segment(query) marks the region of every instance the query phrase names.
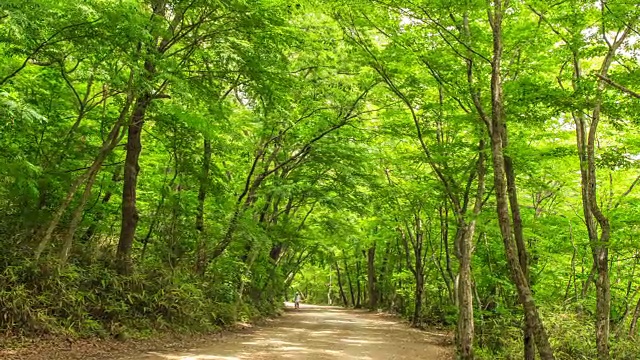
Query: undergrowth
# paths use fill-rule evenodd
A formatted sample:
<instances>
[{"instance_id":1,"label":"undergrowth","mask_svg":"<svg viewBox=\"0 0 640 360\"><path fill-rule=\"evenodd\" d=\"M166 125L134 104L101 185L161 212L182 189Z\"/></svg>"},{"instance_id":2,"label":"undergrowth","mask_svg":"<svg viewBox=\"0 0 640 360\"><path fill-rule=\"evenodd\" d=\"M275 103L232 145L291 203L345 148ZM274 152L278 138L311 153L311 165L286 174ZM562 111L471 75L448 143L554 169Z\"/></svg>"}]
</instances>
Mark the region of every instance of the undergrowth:
<instances>
[{"instance_id":1,"label":"undergrowth","mask_svg":"<svg viewBox=\"0 0 640 360\"><path fill-rule=\"evenodd\" d=\"M557 360L584 360L597 358L593 322L591 317L560 309L547 313L544 319L546 329ZM476 338L478 342L476 349L476 358L490 360L498 359L513 360L523 359L523 334L519 317L511 315L501 314L502 315L484 318L481 323L477 323L478 332ZM625 360L636 360L640 351L640 343L624 335L619 337L613 336L613 330L610 342L610 353L612 359Z\"/></svg>"},{"instance_id":2,"label":"undergrowth","mask_svg":"<svg viewBox=\"0 0 640 360\"><path fill-rule=\"evenodd\" d=\"M210 277L198 277L189 272L170 271L157 268L140 269L132 276L122 276L102 264L81 267L72 265L60 269L52 263L44 263L5 267L0 275L0 333L10 336L41 336L46 335L84 337L92 336L121 338L134 337L146 337L158 331L193 332L208 332L230 325L236 321L252 321L259 317L273 313L278 308L272 303L243 303L237 307L235 288L228 282L216 282Z\"/></svg>"}]
</instances>

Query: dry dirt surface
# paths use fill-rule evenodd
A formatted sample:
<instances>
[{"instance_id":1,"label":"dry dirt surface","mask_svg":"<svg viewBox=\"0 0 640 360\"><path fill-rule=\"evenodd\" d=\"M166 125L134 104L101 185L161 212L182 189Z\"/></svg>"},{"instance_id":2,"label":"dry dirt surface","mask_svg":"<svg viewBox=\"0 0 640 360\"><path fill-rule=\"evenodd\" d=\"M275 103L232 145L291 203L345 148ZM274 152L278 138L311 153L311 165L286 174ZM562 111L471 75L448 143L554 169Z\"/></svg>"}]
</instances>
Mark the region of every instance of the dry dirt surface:
<instances>
[{"instance_id":1,"label":"dry dirt surface","mask_svg":"<svg viewBox=\"0 0 640 360\"><path fill-rule=\"evenodd\" d=\"M273 321L268 325L249 332L223 337L211 345L182 352L154 352L126 358L126 360L224 360L257 359L265 360L278 359L335 359L348 360L352 359L377 360L405 359L446 360L453 358L448 336L440 333L412 329L392 317L360 311L348 310L334 307L312 306L302 305L299 310L289 309L284 316Z\"/></svg>"},{"instance_id":2,"label":"dry dirt surface","mask_svg":"<svg viewBox=\"0 0 640 360\"><path fill-rule=\"evenodd\" d=\"M436 331L423 331L409 328L407 324L392 316L357 310L347 310L336 307L302 305L300 310L294 310L292 304L287 304L285 315L255 327L239 326L236 331L196 336L173 336L169 334L146 340L131 340L125 341L92 339L80 340L50 339L35 339L19 349L4 348L0 342L0 360L235 360L254 359L259 360L282 359L342 359L386 360L401 359L448 360L453 359L453 349L451 345L451 335Z\"/></svg>"}]
</instances>

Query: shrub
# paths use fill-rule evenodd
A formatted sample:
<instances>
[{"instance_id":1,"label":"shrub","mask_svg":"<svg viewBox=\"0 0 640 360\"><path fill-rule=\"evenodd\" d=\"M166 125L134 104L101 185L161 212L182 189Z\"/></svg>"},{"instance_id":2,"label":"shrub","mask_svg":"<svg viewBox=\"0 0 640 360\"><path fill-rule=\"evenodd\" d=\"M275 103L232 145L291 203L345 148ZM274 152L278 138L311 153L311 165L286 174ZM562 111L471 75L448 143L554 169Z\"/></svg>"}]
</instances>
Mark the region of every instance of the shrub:
<instances>
[{"instance_id":1,"label":"shrub","mask_svg":"<svg viewBox=\"0 0 640 360\"><path fill-rule=\"evenodd\" d=\"M0 320L0 331L17 335L42 335L46 334L80 336L145 336L154 331L211 331L234 322L235 293L232 285L224 282L217 288L205 279L186 272L172 272L155 269L139 269L139 273L129 276L120 276L114 271L101 265L80 268L71 264L59 272L54 264L43 263L38 265L8 266L0 275L0 306L3 310ZM258 308L247 302L240 310L243 320L250 320L273 311L273 304Z\"/></svg>"}]
</instances>

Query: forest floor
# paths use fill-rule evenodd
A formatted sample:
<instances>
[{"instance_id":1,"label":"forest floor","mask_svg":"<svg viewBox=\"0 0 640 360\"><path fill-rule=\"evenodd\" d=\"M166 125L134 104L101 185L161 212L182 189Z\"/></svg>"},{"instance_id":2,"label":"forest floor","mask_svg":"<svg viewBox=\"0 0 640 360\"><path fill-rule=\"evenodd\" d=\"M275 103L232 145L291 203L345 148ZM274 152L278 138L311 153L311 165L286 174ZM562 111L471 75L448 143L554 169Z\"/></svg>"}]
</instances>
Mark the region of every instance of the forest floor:
<instances>
[{"instance_id":1,"label":"forest floor","mask_svg":"<svg viewBox=\"0 0 640 360\"><path fill-rule=\"evenodd\" d=\"M163 341L143 344L127 341L114 348L118 344L95 344L87 349L87 344L77 344L51 349L41 346L36 350L28 348L13 352L0 352L0 358L32 360L53 359L109 359L132 360L188 360L295 359L418 359L448 360L453 358L450 334L412 329L395 317L358 310L347 310L336 307L302 305L300 310L287 309L284 316L271 320L262 326L234 332L175 341Z\"/></svg>"}]
</instances>

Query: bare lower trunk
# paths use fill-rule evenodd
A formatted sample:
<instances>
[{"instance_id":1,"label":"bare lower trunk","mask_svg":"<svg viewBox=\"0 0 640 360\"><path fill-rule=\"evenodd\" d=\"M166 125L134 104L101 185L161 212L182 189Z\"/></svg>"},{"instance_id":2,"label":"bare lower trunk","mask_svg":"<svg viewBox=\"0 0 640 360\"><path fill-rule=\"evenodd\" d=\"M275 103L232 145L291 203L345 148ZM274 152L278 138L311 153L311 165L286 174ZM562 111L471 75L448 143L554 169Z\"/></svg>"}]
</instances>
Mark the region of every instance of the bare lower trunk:
<instances>
[{"instance_id":1,"label":"bare lower trunk","mask_svg":"<svg viewBox=\"0 0 640 360\"><path fill-rule=\"evenodd\" d=\"M204 143L204 148L203 171L198 194L198 203L195 226L197 231L198 237L197 259L196 264L196 273L202 275L204 274L207 261L206 260L206 241L204 233L204 205L206 197L209 179L210 165L212 153L211 148L211 141L205 138Z\"/></svg>"},{"instance_id":2,"label":"bare lower trunk","mask_svg":"<svg viewBox=\"0 0 640 360\"><path fill-rule=\"evenodd\" d=\"M357 297L356 301L355 308L361 308L362 306L362 293L360 277L361 277L361 266L359 257L357 257L356 260L356 279Z\"/></svg>"},{"instance_id":3,"label":"bare lower trunk","mask_svg":"<svg viewBox=\"0 0 640 360\"><path fill-rule=\"evenodd\" d=\"M596 290L597 294L596 299L596 342L600 360L605 360L609 359L609 347L608 343L610 328L610 303L611 299L607 251L605 247L598 256L598 274L596 280Z\"/></svg>"},{"instance_id":4,"label":"bare lower trunk","mask_svg":"<svg viewBox=\"0 0 640 360\"><path fill-rule=\"evenodd\" d=\"M506 126L504 118L503 89L501 75L501 64L503 48L502 37L502 24L504 11L502 0L494 3L492 14L490 11L493 34L493 53L491 82L492 104L492 110L490 128L492 157L494 170L494 183L497 206L497 214L508 264L512 278L517 290L519 299L524 309L527 328L532 329L538 351L542 360L554 360L553 352L538 312L529 284L525 270L520 263L519 249L514 245L514 236L512 232L512 221L509 210L509 198L505 167L504 148L503 139L507 139Z\"/></svg>"},{"instance_id":5,"label":"bare lower trunk","mask_svg":"<svg viewBox=\"0 0 640 360\"><path fill-rule=\"evenodd\" d=\"M73 239L76 232L77 228L81 221L85 206L91 194L92 188L99 170L100 163L98 167L92 173L87 181L81 200L74 211L67 233L66 232L63 242L63 246L60 255L60 261L63 266L66 263L73 243Z\"/></svg>"},{"instance_id":6,"label":"bare lower trunk","mask_svg":"<svg viewBox=\"0 0 640 360\"><path fill-rule=\"evenodd\" d=\"M631 321L629 332L629 337L635 337L638 320L640 317L640 298L639 298L636 305L633 317Z\"/></svg>"},{"instance_id":7,"label":"bare lower trunk","mask_svg":"<svg viewBox=\"0 0 640 360\"><path fill-rule=\"evenodd\" d=\"M35 259L38 260L46 248L48 246L54 231L63 215L68 207L81 184L86 180L87 174L85 173L78 178L71 186L66 195L65 198L60 206L56 211L47 226L42 238L39 242L34 255Z\"/></svg>"},{"instance_id":8,"label":"bare lower trunk","mask_svg":"<svg viewBox=\"0 0 640 360\"><path fill-rule=\"evenodd\" d=\"M341 275L340 268L338 262L335 263L335 264L337 275L337 277L339 288L341 299L343 303L343 306L348 307L348 302L343 287L343 283Z\"/></svg>"},{"instance_id":9,"label":"bare lower trunk","mask_svg":"<svg viewBox=\"0 0 640 360\"><path fill-rule=\"evenodd\" d=\"M414 306L414 310L412 318L412 327L420 327L422 322L422 313L424 286L424 276L422 268L416 269L415 278L416 283L415 288Z\"/></svg>"},{"instance_id":10,"label":"bare lower trunk","mask_svg":"<svg viewBox=\"0 0 640 360\"><path fill-rule=\"evenodd\" d=\"M495 137L496 131L494 126L494 135L492 139L492 147L494 171L494 180L497 204L497 213L508 265L518 294L519 300L524 309L526 325L528 328L533 329L535 341L542 360L549 360L554 359L553 353L547 335L540 318L538 312L527 278L521 267L516 248L512 237L507 190L504 171L504 163L501 144L502 140L499 135Z\"/></svg>"},{"instance_id":11,"label":"bare lower trunk","mask_svg":"<svg viewBox=\"0 0 640 360\"><path fill-rule=\"evenodd\" d=\"M460 359L467 360L472 360L474 357L473 342L474 338L473 297L473 291L471 275L472 242L475 231L475 221L468 225L464 224L460 225L457 236L458 249L459 270L457 292L457 301L459 310L457 327L458 352Z\"/></svg>"},{"instance_id":12,"label":"bare lower trunk","mask_svg":"<svg viewBox=\"0 0 640 360\"><path fill-rule=\"evenodd\" d=\"M128 129L128 136L126 150L126 155L124 169L124 179L122 201L122 218L120 236L116 256L116 267L121 274L127 274L131 272L132 265L131 258L131 251L139 217L136 206L136 197L137 183L139 168L139 157L142 149L141 140L141 133L147 108L151 101L151 95L147 93L141 96L137 101Z\"/></svg>"},{"instance_id":13,"label":"bare lower trunk","mask_svg":"<svg viewBox=\"0 0 640 360\"><path fill-rule=\"evenodd\" d=\"M369 310L377 310L377 300L378 302L377 289L375 267L375 249L376 251L375 245L367 249L367 260L368 268L367 266L368 282L368 286Z\"/></svg>"},{"instance_id":14,"label":"bare lower trunk","mask_svg":"<svg viewBox=\"0 0 640 360\"><path fill-rule=\"evenodd\" d=\"M390 242L385 242L385 250L384 255L381 266L381 271L378 280L378 306L383 307L385 306L385 295L388 290L387 287L387 280L388 268L389 256L391 249Z\"/></svg>"},{"instance_id":15,"label":"bare lower trunk","mask_svg":"<svg viewBox=\"0 0 640 360\"><path fill-rule=\"evenodd\" d=\"M345 275L347 279L348 283L351 301L351 303L355 308L356 303L355 298L353 286L350 273L349 272L348 264L346 258L343 258L343 261L345 269Z\"/></svg>"},{"instance_id":16,"label":"bare lower trunk","mask_svg":"<svg viewBox=\"0 0 640 360\"><path fill-rule=\"evenodd\" d=\"M524 237L522 221L520 213L520 208L517 195L515 171L513 167L513 163L510 157L505 155L504 157L505 165L505 170L507 182L507 188L513 224L514 235L520 266L528 282L530 282L528 253ZM527 320L527 314L525 311L525 317L523 323L523 330L524 336L523 340L524 350L524 360L535 360L535 350L534 329L529 326L531 322ZM508 146L508 141L505 130L503 134L503 146Z\"/></svg>"}]
</instances>

